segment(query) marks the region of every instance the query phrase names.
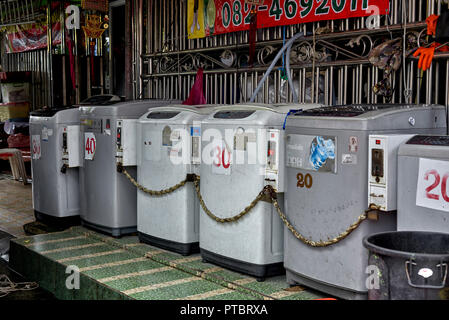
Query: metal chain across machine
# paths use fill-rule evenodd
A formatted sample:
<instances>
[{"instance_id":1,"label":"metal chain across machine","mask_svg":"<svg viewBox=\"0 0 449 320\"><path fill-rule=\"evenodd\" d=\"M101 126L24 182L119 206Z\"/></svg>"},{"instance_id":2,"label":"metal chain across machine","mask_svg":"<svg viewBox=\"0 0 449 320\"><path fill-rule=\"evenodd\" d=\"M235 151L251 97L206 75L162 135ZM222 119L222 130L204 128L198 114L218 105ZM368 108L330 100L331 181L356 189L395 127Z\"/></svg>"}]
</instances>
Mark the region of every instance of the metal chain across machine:
<instances>
[{"instance_id":1,"label":"metal chain across machine","mask_svg":"<svg viewBox=\"0 0 449 320\"><path fill-rule=\"evenodd\" d=\"M221 223L227 223L236 222L246 215L255 207L258 202L268 198L275 208L284 224L292 233L296 238L305 244L314 247L326 247L338 243L350 235L363 221L367 219L367 214L365 213L359 216L356 222L349 226L349 228L334 238L326 241L315 241L308 239L299 233L288 220L286 216L282 211L277 200L276 193L272 186L268 185L264 187L254 200L238 214L227 218L221 218L213 214L206 205L200 190L200 177L194 174L188 174L185 180L167 189L155 191L156 190L150 190L141 185L129 174L123 166L117 165L117 171L123 173L131 182L135 186L140 190L148 194L155 196L159 196L171 193L182 187L188 182L193 182L201 206L206 214L215 221Z\"/></svg>"},{"instance_id":2,"label":"metal chain across machine","mask_svg":"<svg viewBox=\"0 0 449 320\"><path fill-rule=\"evenodd\" d=\"M201 195L199 184L200 178L197 175L194 181L195 187L201 206L207 215L219 223L223 223L236 222L251 211L257 203L268 196L269 199L277 211L282 221L297 239L310 246L315 247L326 247L337 243L341 241L351 234L367 217L366 213L359 216L356 222L352 224L349 228L334 238L327 241L314 241L308 239L302 235L291 225L286 216L282 211L277 200L275 191L272 186L269 185L265 186L261 192L257 196L245 209L235 216L227 218L220 218L213 214L207 207Z\"/></svg>"},{"instance_id":3,"label":"metal chain across machine","mask_svg":"<svg viewBox=\"0 0 449 320\"><path fill-rule=\"evenodd\" d=\"M337 243L341 241L351 234L355 229L357 229L362 222L367 219L367 215L365 214L360 215L355 223L352 224L348 229L341 233L336 237L332 239L325 241L316 241L310 240L306 238L297 231L291 224L288 220L286 216L282 211L277 201L274 197L272 202L278 213L281 219L287 227L297 239L301 241L305 244L314 247L326 247Z\"/></svg>"},{"instance_id":4,"label":"metal chain across machine","mask_svg":"<svg viewBox=\"0 0 449 320\"><path fill-rule=\"evenodd\" d=\"M225 218L221 218L213 214L208 208L205 203L200 191L200 187L199 183L200 181L200 177L196 175L194 182L196 192L201 206L207 215L217 222L222 223L236 222L251 211L256 205L260 201L266 196L267 187L265 187L249 205L239 213L233 217Z\"/></svg>"},{"instance_id":5,"label":"metal chain across machine","mask_svg":"<svg viewBox=\"0 0 449 320\"><path fill-rule=\"evenodd\" d=\"M175 185L169 188L161 190L151 190L139 184L127 171L124 167L119 164L117 166L117 171L124 174L133 185L143 192L153 196L160 196L171 193L182 187L186 184L186 182L192 181L195 180L194 175L188 174L186 178L182 181Z\"/></svg>"}]
</instances>

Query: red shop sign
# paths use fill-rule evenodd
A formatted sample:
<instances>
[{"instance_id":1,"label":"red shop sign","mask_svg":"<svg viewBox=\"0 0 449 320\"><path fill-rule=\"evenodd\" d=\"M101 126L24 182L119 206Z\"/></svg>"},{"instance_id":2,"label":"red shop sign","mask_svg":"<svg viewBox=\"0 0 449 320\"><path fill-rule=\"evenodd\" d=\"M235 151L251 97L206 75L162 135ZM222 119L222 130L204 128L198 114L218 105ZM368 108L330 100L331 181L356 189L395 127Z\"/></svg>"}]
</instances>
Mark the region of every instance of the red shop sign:
<instances>
[{"instance_id":1,"label":"red shop sign","mask_svg":"<svg viewBox=\"0 0 449 320\"><path fill-rule=\"evenodd\" d=\"M257 28L262 28L303 23L317 21L343 19L357 17L364 17L372 15L383 15L389 13L389 0L265 0L262 5L258 6ZM251 6L243 0L215 0L215 21L213 26L206 27L206 29L213 30L213 34L219 34L238 31L249 30L250 20Z\"/></svg>"}]
</instances>

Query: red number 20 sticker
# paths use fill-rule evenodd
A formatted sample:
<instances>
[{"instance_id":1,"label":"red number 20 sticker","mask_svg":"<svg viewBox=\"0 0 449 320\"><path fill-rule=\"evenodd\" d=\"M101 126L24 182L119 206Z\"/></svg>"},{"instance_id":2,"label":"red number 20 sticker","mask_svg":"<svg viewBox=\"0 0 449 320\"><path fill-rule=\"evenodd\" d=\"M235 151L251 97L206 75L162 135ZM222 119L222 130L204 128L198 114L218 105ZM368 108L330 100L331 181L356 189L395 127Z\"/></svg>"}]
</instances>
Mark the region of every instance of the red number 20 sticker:
<instances>
[{"instance_id":1,"label":"red number 20 sticker","mask_svg":"<svg viewBox=\"0 0 449 320\"><path fill-rule=\"evenodd\" d=\"M416 205L433 209L445 211L449 211L448 181L449 175L449 161L426 159L421 158L419 162L419 169L417 182Z\"/></svg>"}]
</instances>

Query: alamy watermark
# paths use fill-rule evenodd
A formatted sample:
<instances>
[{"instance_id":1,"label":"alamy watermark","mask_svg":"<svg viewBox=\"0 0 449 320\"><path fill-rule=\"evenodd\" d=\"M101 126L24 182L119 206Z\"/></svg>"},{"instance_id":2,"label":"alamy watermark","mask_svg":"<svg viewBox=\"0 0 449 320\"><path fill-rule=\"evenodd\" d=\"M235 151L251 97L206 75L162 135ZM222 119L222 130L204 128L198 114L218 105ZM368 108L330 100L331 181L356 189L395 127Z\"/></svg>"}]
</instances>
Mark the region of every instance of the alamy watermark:
<instances>
[{"instance_id":1,"label":"alamy watermark","mask_svg":"<svg viewBox=\"0 0 449 320\"><path fill-rule=\"evenodd\" d=\"M74 5L70 5L66 8L65 12L68 16L65 20L65 24L66 28L70 30L75 29L80 29L80 10L78 6Z\"/></svg>"},{"instance_id":2,"label":"alamy watermark","mask_svg":"<svg viewBox=\"0 0 449 320\"><path fill-rule=\"evenodd\" d=\"M373 265L368 265L366 268L365 273L369 275L367 276L365 284L367 289L370 290L379 290L380 288L380 278L381 274L379 269L377 266Z\"/></svg>"},{"instance_id":3,"label":"alamy watermark","mask_svg":"<svg viewBox=\"0 0 449 320\"><path fill-rule=\"evenodd\" d=\"M65 273L70 275L66 278L65 284L67 289L70 290L79 290L80 288L80 271L78 267L74 265L68 265L66 269Z\"/></svg>"}]
</instances>

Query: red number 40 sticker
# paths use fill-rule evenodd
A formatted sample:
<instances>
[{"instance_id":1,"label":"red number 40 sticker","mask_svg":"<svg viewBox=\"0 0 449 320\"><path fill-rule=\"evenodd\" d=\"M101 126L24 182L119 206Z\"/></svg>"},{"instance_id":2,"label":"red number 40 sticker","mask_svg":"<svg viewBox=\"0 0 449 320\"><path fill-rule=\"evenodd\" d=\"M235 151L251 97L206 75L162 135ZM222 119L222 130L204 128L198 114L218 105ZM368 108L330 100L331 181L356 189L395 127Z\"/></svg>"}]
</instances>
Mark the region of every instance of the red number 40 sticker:
<instances>
[{"instance_id":1,"label":"red number 40 sticker","mask_svg":"<svg viewBox=\"0 0 449 320\"><path fill-rule=\"evenodd\" d=\"M85 133L84 145L85 153L84 151L85 157L83 157L87 160L93 160L95 154L96 146L96 139L94 133L90 132L86 132L88 133Z\"/></svg>"},{"instance_id":2,"label":"red number 40 sticker","mask_svg":"<svg viewBox=\"0 0 449 320\"><path fill-rule=\"evenodd\" d=\"M449 162L445 161L426 159L421 158L419 162L419 172L417 184L416 205L438 210L449 211L449 193L447 187L448 187L449 169Z\"/></svg>"}]
</instances>

